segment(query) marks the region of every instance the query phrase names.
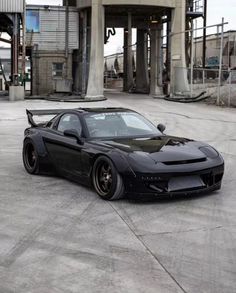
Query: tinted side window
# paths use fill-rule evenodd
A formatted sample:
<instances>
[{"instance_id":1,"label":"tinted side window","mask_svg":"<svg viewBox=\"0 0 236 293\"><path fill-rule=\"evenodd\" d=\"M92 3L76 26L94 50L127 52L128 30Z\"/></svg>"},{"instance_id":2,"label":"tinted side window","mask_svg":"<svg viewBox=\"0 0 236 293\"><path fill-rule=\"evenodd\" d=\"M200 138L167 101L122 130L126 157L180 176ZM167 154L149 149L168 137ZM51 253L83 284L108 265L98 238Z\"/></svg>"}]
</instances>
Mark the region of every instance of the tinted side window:
<instances>
[{"instance_id":1,"label":"tinted side window","mask_svg":"<svg viewBox=\"0 0 236 293\"><path fill-rule=\"evenodd\" d=\"M66 114L62 116L59 122L57 129L58 131L63 132L66 130L70 130L72 129L77 130L77 131L81 136L82 128L82 127L78 116L74 114Z\"/></svg>"}]
</instances>

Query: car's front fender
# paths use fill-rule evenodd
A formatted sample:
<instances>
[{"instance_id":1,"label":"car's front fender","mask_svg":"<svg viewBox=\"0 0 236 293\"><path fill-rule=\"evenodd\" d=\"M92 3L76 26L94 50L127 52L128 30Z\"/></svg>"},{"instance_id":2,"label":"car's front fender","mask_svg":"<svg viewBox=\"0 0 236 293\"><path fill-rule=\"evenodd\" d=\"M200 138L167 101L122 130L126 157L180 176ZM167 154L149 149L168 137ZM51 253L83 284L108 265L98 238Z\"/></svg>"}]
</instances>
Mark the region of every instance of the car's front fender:
<instances>
[{"instance_id":1,"label":"car's front fender","mask_svg":"<svg viewBox=\"0 0 236 293\"><path fill-rule=\"evenodd\" d=\"M134 171L125 156L126 155L124 155L120 153L115 151L112 151L107 154L108 156L113 162L117 170L121 175L125 173L127 174L128 173L134 177L136 177L136 175Z\"/></svg>"}]
</instances>

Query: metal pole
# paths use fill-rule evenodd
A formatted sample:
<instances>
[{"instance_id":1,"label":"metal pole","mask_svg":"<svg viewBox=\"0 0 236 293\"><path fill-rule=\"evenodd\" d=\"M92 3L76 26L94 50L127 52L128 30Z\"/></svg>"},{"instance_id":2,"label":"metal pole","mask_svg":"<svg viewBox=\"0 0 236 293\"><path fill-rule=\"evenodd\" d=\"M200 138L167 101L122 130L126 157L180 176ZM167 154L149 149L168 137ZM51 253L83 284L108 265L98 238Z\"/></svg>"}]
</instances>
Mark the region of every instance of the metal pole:
<instances>
[{"instance_id":1,"label":"metal pole","mask_svg":"<svg viewBox=\"0 0 236 293\"><path fill-rule=\"evenodd\" d=\"M203 84L205 87L205 69L203 67Z\"/></svg>"},{"instance_id":2,"label":"metal pole","mask_svg":"<svg viewBox=\"0 0 236 293\"><path fill-rule=\"evenodd\" d=\"M230 31L228 34L228 71L230 68Z\"/></svg>"},{"instance_id":3,"label":"metal pole","mask_svg":"<svg viewBox=\"0 0 236 293\"><path fill-rule=\"evenodd\" d=\"M22 78L24 87L25 89L25 69L26 65L25 67L26 55L26 20L25 22L26 18L26 5L24 0L24 10L22 18L22 29L23 33L22 40Z\"/></svg>"},{"instance_id":4,"label":"metal pole","mask_svg":"<svg viewBox=\"0 0 236 293\"><path fill-rule=\"evenodd\" d=\"M203 24L204 22L203 27L204 27L203 30L203 52L202 57L203 55L202 64L204 69L206 65L206 35L207 19L207 0L205 0L204 5L204 19Z\"/></svg>"},{"instance_id":5,"label":"metal pole","mask_svg":"<svg viewBox=\"0 0 236 293\"><path fill-rule=\"evenodd\" d=\"M230 69L229 78L229 90L228 103L228 107L232 106L231 105L231 92L232 78L232 72Z\"/></svg>"},{"instance_id":6,"label":"metal pole","mask_svg":"<svg viewBox=\"0 0 236 293\"><path fill-rule=\"evenodd\" d=\"M223 51L224 32L224 18L222 18L221 34L221 38L220 53L220 59L219 70L218 87L217 104L219 107L220 103L221 87L221 83L222 67Z\"/></svg>"},{"instance_id":7,"label":"metal pole","mask_svg":"<svg viewBox=\"0 0 236 293\"><path fill-rule=\"evenodd\" d=\"M68 0L66 0L66 7L65 24L65 50L66 66L66 76L68 79L68 60L69 44L69 5Z\"/></svg>"},{"instance_id":8,"label":"metal pole","mask_svg":"<svg viewBox=\"0 0 236 293\"><path fill-rule=\"evenodd\" d=\"M36 94L39 95L39 88L40 84L39 79L39 62L40 64L39 55L38 44L35 44L34 47L34 53L35 51L34 56L35 54L36 75L35 79L36 81Z\"/></svg>"},{"instance_id":9,"label":"metal pole","mask_svg":"<svg viewBox=\"0 0 236 293\"><path fill-rule=\"evenodd\" d=\"M16 13L14 14L13 29L13 36L12 41L13 53L13 57L12 61L13 65L13 75L12 77L13 85L16 86L18 85L18 31L19 27L18 14Z\"/></svg>"},{"instance_id":10,"label":"metal pole","mask_svg":"<svg viewBox=\"0 0 236 293\"><path fill-rule=\"evenodd\" d=\"M220 47L220 25L217 25L217 36L216 49L218 50Z\"/></svg>"},{"instance_id":11,"label":"metal pole","mask_svg":"<svg viewBox=\"0 0 236 293\"><path fill-rule=\"evenodd\" d=\"M192 99L193 93L193 74L194 58L194 23L192 19L191 24L192 28L191 43L191 70L190 85L190 92L191 92L190 94Z\"/></svg>"},{"instance_id":12,"label":"metal pole","mask_svg":"<svg viewBox=\"0 0 236 293\"><path fill-rule=\"evenodd\" d=\"M234 68L236 64L236 36L234 36L234 51L233 49L234 53L233 52L234 60L233 58L234 66L233 64Z\"/></svg>"}]
</instances>

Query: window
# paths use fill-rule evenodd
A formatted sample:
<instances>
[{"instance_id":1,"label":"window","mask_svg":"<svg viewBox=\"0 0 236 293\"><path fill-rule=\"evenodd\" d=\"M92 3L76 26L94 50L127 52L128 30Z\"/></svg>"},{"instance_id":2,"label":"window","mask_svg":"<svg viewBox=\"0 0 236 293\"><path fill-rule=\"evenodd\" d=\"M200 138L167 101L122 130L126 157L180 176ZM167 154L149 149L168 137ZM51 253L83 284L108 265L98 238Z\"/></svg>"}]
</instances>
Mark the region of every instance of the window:
<instances>
[{"instance_id":1,"label":"window","mask_svg":"<svg viewBox=\"0 0 236 293\"><path fill-rule=\"evenodd\" d=\"M66 114L61 117L63 118L61 118L57 128L58 131L63 132L66 130L72 130L72 129L77 131L79 135L81 135L82 129L80 121L78 116L74 114Z\"/></svg>"},{"instance_id":2,"label":"window","mask_svg":"<svg viewBox=\"0 0 236 293\"><path fill-rule=\"evenodd\" d=\"M38 32L40 31L39 26L39 11L33 10L27 10L26 13L26 31L29 32Z\"/></svg>"},{"instance_id":3,"label":"window","mask_svg":"<svg viewBox=\"0 0 236 293\"><path fill-rule=\"evenodd\" d=\"M53 67L52 72L53 70L52 74L53 72L53 77L62 77L63 75L63 70L64 64L62 63L53 63Z\"/></svg>"}]
</instances>

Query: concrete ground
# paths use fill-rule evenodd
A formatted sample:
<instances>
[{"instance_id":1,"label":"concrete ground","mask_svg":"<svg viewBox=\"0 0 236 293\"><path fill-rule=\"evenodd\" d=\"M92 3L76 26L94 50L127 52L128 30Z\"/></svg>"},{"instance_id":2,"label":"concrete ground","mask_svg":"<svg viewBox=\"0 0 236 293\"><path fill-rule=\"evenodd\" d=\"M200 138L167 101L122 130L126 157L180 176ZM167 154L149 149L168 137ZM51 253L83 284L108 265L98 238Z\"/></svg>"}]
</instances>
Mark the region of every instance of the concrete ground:
<instances>
[{"instance_id":1,"label":"concrete ground","mask_svg":"<svg viewBox=\"0 0 236 293\"><path fill-rule=\"evenodd\" d=\"M91 190L59 178L28 175L24 170L21 157L23 132L27 125L25 109L64 108L78 107L85 105L39 101L27 101L11 103L6 101L0 101L0 293L92 293L96 292L129 293L170 293L174 292L203 293L236 293L236 126L236 110L200 104L181 104L154 99L140 95L127 95L113 93L106 102L88 104L85 106L119 106L128 107L139 111L155 123L161 122L167 125L166 133L206 141L218 149L225 158L226 170L222 190L206 196L161 201L141 202L125 200L110 203L102 200Z\"/></svg>"}]
</instances>

